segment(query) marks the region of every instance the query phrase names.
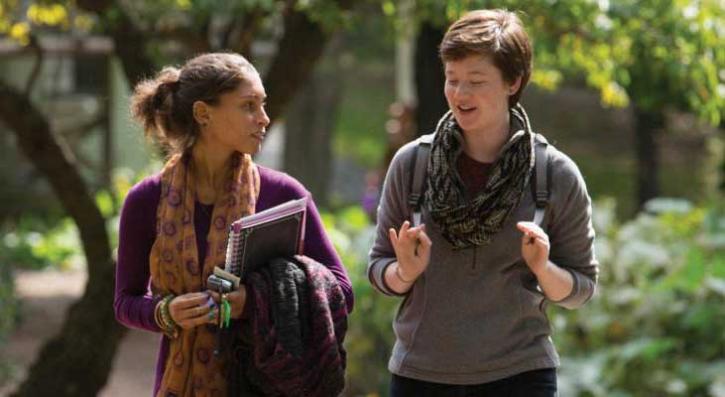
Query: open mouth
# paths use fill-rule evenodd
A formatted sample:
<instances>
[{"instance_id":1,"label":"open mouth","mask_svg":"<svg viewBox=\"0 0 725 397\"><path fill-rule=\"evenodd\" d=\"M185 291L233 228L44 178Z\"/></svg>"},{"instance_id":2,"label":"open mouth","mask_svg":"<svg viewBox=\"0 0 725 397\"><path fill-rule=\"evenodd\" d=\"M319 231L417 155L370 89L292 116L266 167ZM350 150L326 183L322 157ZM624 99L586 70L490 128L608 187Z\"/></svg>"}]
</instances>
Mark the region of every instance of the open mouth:
<instances>
[{"instance_id":1,"label":"open mouth","mask_svg":"<svg viewBox=\"0 0 725 397\"><path fill-rule=\"evenodd\" d=\"M467 114L472 112L476 110L476 107L463 105L458 105L457 107L456 105L457 110L462 114Z\"/></svg>"}]
</instances>

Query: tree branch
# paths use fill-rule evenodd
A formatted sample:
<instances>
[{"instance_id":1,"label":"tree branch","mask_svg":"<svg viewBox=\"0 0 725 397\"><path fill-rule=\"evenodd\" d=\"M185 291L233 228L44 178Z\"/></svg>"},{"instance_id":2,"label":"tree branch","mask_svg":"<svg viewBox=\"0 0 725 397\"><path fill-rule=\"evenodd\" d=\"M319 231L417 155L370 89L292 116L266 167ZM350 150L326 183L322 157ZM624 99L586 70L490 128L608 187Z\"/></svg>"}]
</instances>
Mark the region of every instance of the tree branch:
<instances>
[{"instance_id":1,"label":"tree branch","mask_svg":"<svg viewBox=\"0 0 725 397\"><path fill-rule=\"evenodd\" d=\"M246 13L239 19L235 19L230 25L223 38L223 47L229 48L243 55L251 62L253 62L251 58L251 45L255 35L260 25L261 20L268 14L258 7ZM236 29L236 34L234 34Z\"/></svg>"},{"instance_id":2,"label":"tree branch","mask_svg":"<svg viewBox=\"0 0 725 397\"><path fill-rule=\"evenodd\" d=\"M264 82L269 99L267 108L267 112L272 122L283 113L284 109L292 99L294 94L309 77L315 65L321 56L330 36L331 32L326 32L320 24L312 21L306 13L295 10L294 4L290 4L284 14L284 33L278 44L278 50L264 78ZM337 3L341 10L348 10L354 1L342 0ZM289 65L296 65L292 69Z\"/></svg>"},{"instance_id":3,"label":"tree branch","mask_svg":"<svg viewBox=\"0 0 725 397\"><path fill-rule=\"evenodd\" d=\"M143 31L136 26L119 4L112 0L77 0L77 4L80 9L97 14L104 22L105 32L113 38L116 54L122 63L124 72L132 87L145 78L151 77L156 70L156 66L146 52L146 43L151 39L151 34ZM109 12L115 8L113 18L108 17Z\"/></svg>"},{"instance_id":4,"label":"tree branch","mask_svg":"<svg viewBox=\"0 0 725 397\"><path fill-rule=\"evenodd\" d=\"M151 36L156 40L172 40L180 42L186 47L190 53L195 54L206 52L210 52L211 48L208 38L208 28L209 24L208 23L203 26L202 31L195 31L186 27L182 27L178 26L171 28L155 31Z\"/></svg>"},{"instance_id":5,"label":"tree branch","mask_svg":"<svg viewBox=\"0 0 725 397\"><path fill-rule=\"evenodd\" d=\"M41 47L39 43L36 35L32 34L31 33L29 46L35 52L37 57L30 75L26 83L25 94L29 96L36 81L39 75L44 59L44 55Z\"/></svg>"}]
</instances>

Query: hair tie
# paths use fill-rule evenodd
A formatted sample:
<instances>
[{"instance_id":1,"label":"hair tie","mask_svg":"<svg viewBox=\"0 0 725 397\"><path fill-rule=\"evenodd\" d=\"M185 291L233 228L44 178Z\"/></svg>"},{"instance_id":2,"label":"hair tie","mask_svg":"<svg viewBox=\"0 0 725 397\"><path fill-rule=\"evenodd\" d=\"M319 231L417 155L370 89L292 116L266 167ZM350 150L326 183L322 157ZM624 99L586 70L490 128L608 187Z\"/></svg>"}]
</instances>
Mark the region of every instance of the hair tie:
<instances>
[{"instance_id":1,"label":"hair tie","mask_svg":"<svg viewBox=\"0 0 725 397\"><path fill-rule=\"evenodd\" d=\"M177 90L180 83L180 80L177 80L173 81L167 81L162 83L162 85L165 85L170 91L174 92Z\"/></svg>"},{"instance_id":2,"label":"hair tie","mask_svg":"<svg viewBox=\"0 0 725 397\"><path fill-rule=\"evenodd\" d=\"M169 96L174 94L178 87L179 81L178 80L174 81L165 81L160 83L154 96L153 100L153 104L156 109L161 109Z\"/></svg>"}]
</instances>

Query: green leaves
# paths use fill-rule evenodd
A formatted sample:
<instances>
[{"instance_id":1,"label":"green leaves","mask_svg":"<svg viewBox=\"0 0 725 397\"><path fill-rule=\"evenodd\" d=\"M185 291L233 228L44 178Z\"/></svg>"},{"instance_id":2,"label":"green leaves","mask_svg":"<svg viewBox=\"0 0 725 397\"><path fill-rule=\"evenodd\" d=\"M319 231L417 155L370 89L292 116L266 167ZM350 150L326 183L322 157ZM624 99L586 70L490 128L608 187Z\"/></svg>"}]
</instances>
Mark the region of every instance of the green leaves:
<instances>
[{"instance_id":1,"label":"green leaves","mask_svg":"<svg viewBox=\"0 0 725 397\"><path fill-rule=\"evenodd\" d=\"M655 110L670 107L694 113L702 120L717 126L725 112L725 8L720 0L707 0L696 2L676 0L650 0L590 1L586 0L492 1L459 0L442 3L428 0L418 0L416 13L418 20L427 20L446 25L467 11L479 8L505 8L518 11L534 43L535 63L533 83L547 89L554 89L560 83L558 75L572 80L584 76L588 85L600 92L602 103L607 106L625 106L633 101L643 110ZM391 1L383 1L383 10L391 17L396 9ZM536 72L540 67L544 73Z\"/></svg>"},{"instance_id":2,"label":"green leaves","mask_svg":"<svg viewBox=\"0 0 725 397\"><path fill-rule=\"evenodd\" d=\"M27 3L14 0L8 0L0 4L0 35L5 35L23 46L29 45L31 35L44 31L73 31L81 33L90 31L94 27L95 20L88 14L79 11L72 1L36 1Z\"/></svg>"},{"instance_id":3,"label":"green leaves","mask_svg":"<svg viewBox=\"0 0 725 397\"><path fill-rule=\"evenodd\" d=\"M587 306L578 311L569 312L553 311L551 315L556 330L554 335L563 358L562 377L562 393L569 395L609 396L614 395L640 396L661 395L716 395L707 393L721 384L722 352L725 347L725 307L722 303L725 295L725 214L715 207L706 210L670 200L663 200L648 207L657 214L640 214L637 218L622 225L613 222L613 205L595 206L598 246L608 247L602 256L599 292ZM565 365L572 360L578 365Z\"/></svg>"}]
</instances>

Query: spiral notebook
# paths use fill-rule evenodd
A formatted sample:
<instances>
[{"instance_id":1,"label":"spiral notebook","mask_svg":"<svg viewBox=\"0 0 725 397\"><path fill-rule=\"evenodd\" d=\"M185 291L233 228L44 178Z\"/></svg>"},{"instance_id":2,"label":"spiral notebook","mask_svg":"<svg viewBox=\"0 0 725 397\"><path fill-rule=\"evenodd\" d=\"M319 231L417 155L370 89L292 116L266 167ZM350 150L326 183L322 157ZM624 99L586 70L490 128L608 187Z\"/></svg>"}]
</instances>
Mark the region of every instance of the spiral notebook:
<instances>
[{"instance_id":1,"label":"spiral notebook","mask_svg":"<svg viewBox=\"0 0 725 397\"><path fill-rule=\"evenodd\" d=\"M243 217L231 224L227 245L226 261L224 270L244 280L249 273L264 265L274 258L291 256L302 253L303 248L307 203L308 199L305 197L300 199L291 200L257 213Z\"/></svg>"}]
</instances>

